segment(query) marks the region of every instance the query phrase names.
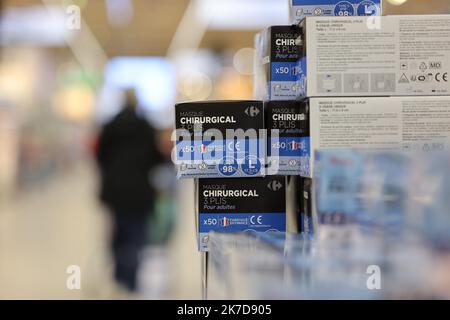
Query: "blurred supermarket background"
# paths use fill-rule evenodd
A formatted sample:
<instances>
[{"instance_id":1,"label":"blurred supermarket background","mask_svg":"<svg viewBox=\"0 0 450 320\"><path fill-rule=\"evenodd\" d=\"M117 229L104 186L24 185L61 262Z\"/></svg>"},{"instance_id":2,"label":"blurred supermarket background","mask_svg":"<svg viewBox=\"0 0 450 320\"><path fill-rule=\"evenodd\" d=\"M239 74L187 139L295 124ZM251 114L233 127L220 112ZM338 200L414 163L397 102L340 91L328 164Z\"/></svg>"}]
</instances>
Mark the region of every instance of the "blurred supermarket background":
<instances>
[{"instance_id":1,"label":"blurred supermarket background","mask_svg":"<svg viewBox=\"0 0 450 320\"><path fill-rule=\"evenodd\" d=\"M143 262L139 272L140 298L201 298L201 259L196 249L194 220L193 185L191 181L176 182L170 161L173 104L177 101L212 99L244 99L252 97L253 35L268 25L287 23L288 3L283 0L0 0L0 298L54 298L63 299L127 298L132 296L114 283L109 248L111 224L108 214L98 200L98 174L93 156L99 129L117 113L123 103L123 89L133 87L137 93L140 111L158 131L158 145L160 152L166 155L167 161L156 168L150 178L158 192L156 208L148 227L149 244L142 256ZM389 0L384 3L384 14L401 14L450 13L450 0ZM79 265L82 273L82 290L68 290L66 268L71 265Z\"/></svg>"}]
</instances>

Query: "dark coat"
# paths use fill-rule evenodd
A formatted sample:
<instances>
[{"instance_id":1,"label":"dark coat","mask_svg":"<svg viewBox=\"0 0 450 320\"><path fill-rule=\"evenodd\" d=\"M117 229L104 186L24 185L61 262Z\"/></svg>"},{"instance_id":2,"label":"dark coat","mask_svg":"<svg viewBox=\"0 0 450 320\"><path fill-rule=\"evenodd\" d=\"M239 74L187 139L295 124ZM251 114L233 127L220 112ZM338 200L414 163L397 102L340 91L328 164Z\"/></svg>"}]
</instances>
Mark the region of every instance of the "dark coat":
<instances>
[{"instance_id":1,"label":"dark coat","mask_svg":"<svg viewBox=\"0 0 450 320\"><path fill-rule=\"evenodd\" d=\"M152 210L155 198L155 192L149 183L149 174L152 168L157 165L160 160L160 156L157 150L154 130L145 120L137 116L132 109L126 108L104 127L99 138L97 153L97 158L101 173L101 200L114 211L125 212L132 214L145 214Z\"/></svg>"}]
</instances>

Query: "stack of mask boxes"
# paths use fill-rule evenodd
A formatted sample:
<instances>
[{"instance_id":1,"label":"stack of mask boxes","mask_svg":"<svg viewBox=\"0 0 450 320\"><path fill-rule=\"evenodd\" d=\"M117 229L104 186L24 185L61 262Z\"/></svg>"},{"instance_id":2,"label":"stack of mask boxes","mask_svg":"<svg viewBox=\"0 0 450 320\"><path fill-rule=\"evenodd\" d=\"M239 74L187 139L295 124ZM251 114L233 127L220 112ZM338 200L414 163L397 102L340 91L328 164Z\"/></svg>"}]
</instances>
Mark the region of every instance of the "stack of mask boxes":
<instances>
[{"instance_id":1,"label":"stack of mask boxes","mask_svg":"<svg viewBox=\"0 0 450 320\"><path fill-rule=\"evenodd\" d=\"M308 1L292 1L292 16L301 16L298 22L303 34L297 40L303 44L304 53L298 62L297 81L300 99L309 105L310 133L310 177L314 176L314 158L317 150L338 149L412 150L427 152L449 150L450 143L450 15L369 16L361 17L345 14L338 16L330 9L329 16L313 17L315 10L297 6ZM367 6L367 12L380 13L381 3L370 4L366 1L359 1ZM353 12L359 12L356 3ZM305 12L306 18L300 15Z\"/></svg>"},{"instance_id":2,"label":"stack of mask boxes","mask_svg":"<svg viewBox=\"0 0 450 320\"><path fill-rule=\"evenodd\" d=\"M264 128L264 104L260 101L208 101L204 102L182 103L176 105L176 159L178 178L188 178L195 179L196 197L196 218L199 251L208 251L209 232L285 232L286 226L285 179L278 176L265 177L266 169L266 136Z\"/></svg>"},{"instance_id":3,"label":"stack of mask boxes","mask_svg":"<svg viewBox=\"0 0 450 320\"><path fill-rule=\"evenodd\" d=\"M255 36L255 66L254 89L255 98L263 100L265 108L265 126L268 135L267 148L267 175L286 175L287 197L287 231L313 233L313 219L311 206L312 180L310 126L310 104L304 93L304 74L302 78L302 64L306 63L305 58L305 33L304 26L300 23L308 16L358 16L375 15L380 13L380 1L361 1L305 0L299 1L290 1L291 24L282 26L272 26Z\"/></svg>"},{"instance_id":4,"label":"stack of mask boxes","mask_svg":"<svg viewBox=\"0 0 450 320\"><path fill-rule=\"evenodd\" d=\"M450 74L450 17L446 15L422 16L381 16L381 0L351 0L347 1L325 0L290 0L291 25L270 27L255 36L254 101L221 101L177 104L176 112L177 141L176 145L178 178L196 178L197 230L200 250L206 251L209 231L228 232L245 231L252 232L289 231L311 233L315 227L313 194L314 156L317 150L342 148L351 149L443 150L450 146Z\"/></svg>"},{"instance_id":5,"label":"stack of mask boxes","mask_svg":"<svg viewBox=\"0 0 450 320\"><path fill-rule=\"evenodd\" d=\"M287 231L292 232L302 231L300 222L301 208L298 195L302 193L303 180L299 175L309 176L310 153L309 148L309 106L302 101L295 100L299 95L299 90L297 78L297 65L302 53L302 45L298 40L302 34L299 25L286 25L284 26L272 26L255 36L255 52L256 70L254 79L255 97L264 101L265 121L265 127L267 134L267 162L266 171L267 175L283 176L286 182L286 207L287 215L286 219Z\"/></svg>"}]
</instances>

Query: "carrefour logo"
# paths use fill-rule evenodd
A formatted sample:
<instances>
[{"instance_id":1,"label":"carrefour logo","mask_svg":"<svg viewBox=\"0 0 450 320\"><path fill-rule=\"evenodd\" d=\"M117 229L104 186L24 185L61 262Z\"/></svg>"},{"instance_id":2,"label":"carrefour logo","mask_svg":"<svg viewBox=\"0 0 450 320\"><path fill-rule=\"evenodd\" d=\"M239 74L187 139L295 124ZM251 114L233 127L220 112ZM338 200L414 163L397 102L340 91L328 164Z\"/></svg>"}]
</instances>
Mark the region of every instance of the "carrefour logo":
<instances>
[{"instance_id":1,"label":"carrefour logo","mask_svg":"<svg viewBox=\"0 0 450 320\"><path fill-rule=\"evenodd\" d=\"M270 182L267 186L271 191L277 191L279 190L284 186L281 184L282 183L276 180L274 180Z\"/></svg>"},{"instance_id":2,"label":"carrefour logo","mask_svg":"<svg viewBox=\"0 0 450 320\"><path fill-rule=\"evenodd\" d=\"M260 112L259 108L258 108L255 106L251 106L247 108L246 108L245 112L247 116L253 117L257 116Z\"/></svg>"}]
</instances>

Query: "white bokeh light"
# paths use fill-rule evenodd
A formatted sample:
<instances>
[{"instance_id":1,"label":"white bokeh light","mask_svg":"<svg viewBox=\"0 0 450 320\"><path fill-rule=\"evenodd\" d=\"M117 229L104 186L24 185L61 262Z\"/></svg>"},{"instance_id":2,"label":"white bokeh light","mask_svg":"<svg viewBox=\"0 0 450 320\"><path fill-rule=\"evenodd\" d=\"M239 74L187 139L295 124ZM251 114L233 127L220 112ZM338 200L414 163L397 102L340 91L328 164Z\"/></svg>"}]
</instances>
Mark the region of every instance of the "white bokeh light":
<instances>
[{"instance_id":1,"label":"white bokeh light","mask_svg":"<svg viewBox=\"0 0 450 320\"><path fill-rule=\"evenodd\" d=\"M254 49L252 48L243 48L238 50L235 54L233 58L233 65L236 70L241 74L246 75L253 75L254 71L253 69L254 65L253 61L254 59Z\"/></svg>"}]
</instances>

